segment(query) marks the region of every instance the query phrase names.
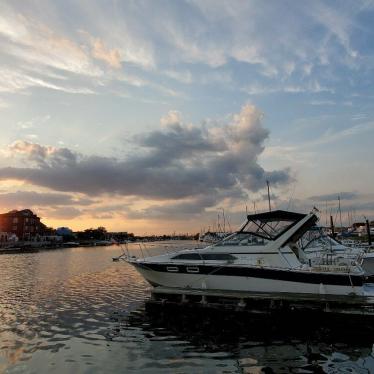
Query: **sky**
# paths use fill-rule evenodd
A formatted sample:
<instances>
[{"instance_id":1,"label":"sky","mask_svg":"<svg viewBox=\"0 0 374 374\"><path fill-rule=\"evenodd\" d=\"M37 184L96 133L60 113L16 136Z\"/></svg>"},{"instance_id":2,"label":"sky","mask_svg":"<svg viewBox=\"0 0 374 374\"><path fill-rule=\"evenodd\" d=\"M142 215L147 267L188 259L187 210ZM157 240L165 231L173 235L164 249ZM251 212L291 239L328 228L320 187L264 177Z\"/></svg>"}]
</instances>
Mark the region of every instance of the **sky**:
<instances>
[{"instance_id":1,"label":"sky","mask_svg":"<svg viewBox=\"0 0 374 374\"><path fill-rule=\"evenodd\" d=\"M374 1L245 1L195 0L101 1L23 1L14 0L0 2L0 212L31 207L49 227L69 226L75 230L104 225L110 231L129 231L141 235L158 233L195 232L224 223L235 228L245 217L245 213L268 210L266 180L270 183L272 209L288 209L305 212L317 206L323 224L330 213L337 218L337 200L340 195L344 224L367 217L374 220L374 89Z\"/></svg>"}]
</instances>

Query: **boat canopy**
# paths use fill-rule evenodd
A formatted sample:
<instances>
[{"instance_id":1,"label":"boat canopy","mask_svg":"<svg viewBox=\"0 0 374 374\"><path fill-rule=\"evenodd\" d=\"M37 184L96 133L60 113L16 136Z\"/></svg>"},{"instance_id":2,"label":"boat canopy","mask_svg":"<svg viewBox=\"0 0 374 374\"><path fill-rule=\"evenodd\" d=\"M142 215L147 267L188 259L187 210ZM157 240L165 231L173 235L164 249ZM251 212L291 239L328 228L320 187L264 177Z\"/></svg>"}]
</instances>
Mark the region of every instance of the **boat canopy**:
<instances>
[{"instance_id":1,"label":"boat canopy","mask_svg":"<svg viewBox=\"0 0 374 374\"><path fill-rule=\"evenodd\" d=\"M248 215L246 224L241 228L240 233L246 233L260 237L264 239L271 240L275 240L282 235L292 227L303 219L308 215L299 213L280 210L270 211L270 212ZM313 214L312 218L313 217L317 218ZM308 226L309 229L309 223Z\"/></svg>"}]
</instances>

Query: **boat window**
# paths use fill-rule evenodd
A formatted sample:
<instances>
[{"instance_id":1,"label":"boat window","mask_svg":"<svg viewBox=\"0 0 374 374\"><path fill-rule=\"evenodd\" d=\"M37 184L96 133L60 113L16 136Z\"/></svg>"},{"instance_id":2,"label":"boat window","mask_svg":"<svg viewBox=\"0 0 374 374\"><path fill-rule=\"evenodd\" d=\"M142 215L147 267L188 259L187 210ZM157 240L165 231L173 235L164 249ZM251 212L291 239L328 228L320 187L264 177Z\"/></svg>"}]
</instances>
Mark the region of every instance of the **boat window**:
<instances>
[{"instance_id":1,"label":"boat window","mask_svg":"<svg viewBox=\"0 0 374 374\"><path fill-rule=\"evenodd\" d=\"M177 255L171 258L173 259L190 260L201 260L201 256L197 253L184 253Z\"/></svg>"},{"instance_id":2,"label":"boat window","mask_svg":"<svg viewBox=\"0 0 374 374\"><path fill-rule=\"evenodd\" d=\"M234 260L237 258L236 257L230 254L226 253L182 253L171 258L174 260L176 259L179 260L226 260L224 261L230 260Z\"/></svg>"},{"instance_id":3,"label":"boat window","mask_svg":"<svg viewBox=\"0 0 374 374\"><path fill-rule=\"evenodd\" d=\"M285 231L295 222L292 220L269 220L261 222L257 221L249 221L246 226L243 230L243 232L254 233L264 238L272 240Z\"/></svg>"},{"instance_id":4,"label":"boat window","mask_svg":"<svg viewBox=\"0 0 374 374\"><path fill-rule=\"evenodd\" d=\"M179 271L178 267L174 266L167 266L167 271L170 272L177 272Z\"/></svg>"},{"instance_id":5,"label":"boat window","mask_svg":"<svg viewBox=\"0 0 374 374\"><path fill-rule=\"evenodd\" d=\"M292 227L307 216L304 214L297 213L279 210L262 213L248 215L246 224L240 230L241 233L250 233L255 235L255 236L270 240L275 240L282 235ZM305 222L312 223L318 218L314 215L309 218L313 219Z\"/></svg>"},{"instance_id":6,"label":"boat window","mask_svg":"<svg viewBox=\"0 0 374 374\"><path fill-rule=\"evenodd\" d=\"M236 258L236 257L230 254L224 253L203 253L201 255L204 260L235 260Z\"/></svg>"},{"instance_id":7,"label":"boat window","mask_svg":"<svg viewBox=\"0 0 374 374\"><path fill-rule=\"evenodd\" d=\"M189 266L186 268L187 272L192 273L199 273L199 268L195 266Z\"/></svg>"}]
</instances>

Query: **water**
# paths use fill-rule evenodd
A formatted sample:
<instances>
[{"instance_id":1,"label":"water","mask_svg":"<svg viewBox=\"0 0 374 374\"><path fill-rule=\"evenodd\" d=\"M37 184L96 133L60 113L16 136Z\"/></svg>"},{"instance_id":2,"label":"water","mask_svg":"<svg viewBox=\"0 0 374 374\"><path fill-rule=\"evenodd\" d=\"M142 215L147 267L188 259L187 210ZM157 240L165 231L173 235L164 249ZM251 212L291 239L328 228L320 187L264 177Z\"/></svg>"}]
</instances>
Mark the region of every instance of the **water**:
<instances>
[{"instance_id":1,"label":"water","mask_svg":"<svg viewBox=\"0 0 374 374\"><path fill-rule=\"evenodd\" d=\"M348 330L342 325L337 332L325 326L317 328L321 321L292 321L286 322L265 319L238 321L231 316L207 316L204 311L193 314L179 311L160 313L146 311L144 302L150 294L148 286L132 267L123 262L112 262L112 257L119 254L118 247L89 247L0 256L0 373L110 373L114 372L139 373L321 373L374 373L374 358L372 350L374 335L368 334L366 325ZM152 251L158 250L156 245Z\"/></svg>"}]
</instances>

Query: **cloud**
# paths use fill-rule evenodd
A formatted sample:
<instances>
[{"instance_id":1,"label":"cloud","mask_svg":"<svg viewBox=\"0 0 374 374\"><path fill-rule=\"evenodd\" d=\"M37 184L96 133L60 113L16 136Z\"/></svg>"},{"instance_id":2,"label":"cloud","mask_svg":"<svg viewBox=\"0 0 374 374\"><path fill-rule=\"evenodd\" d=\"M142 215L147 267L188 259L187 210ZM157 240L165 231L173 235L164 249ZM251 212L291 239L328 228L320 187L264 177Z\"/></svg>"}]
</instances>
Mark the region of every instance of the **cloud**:
<instances>
[{"instance_id":1,"label":"cloud","mask_svg":"<svg viewBox=\"0 0 374 374\"><path fill-rule=\"evenodd\" d=\"M364 8L362 1L356 6L343 5L335 8L318 0L308 7L295 4L266 3L253 1L235 3L210 1L166 2L161 6L151 3L113 3L107 4L94 1L73 6L74 10L69 4L43 4L44 12L38 12L38 7L24 6L11 2L0 5L0 55L4 72L0 78L0 89L4 92L17 92L32 87L42 87L63 92L81 94L100 93L104 86L110 86L109 92L131 97L136 88L145 87L142 94L149 88L170 97L179 97L184 94L177 91L173 85L196 85L217 83L231 90L235 79L251 95L267 94L276 92L297 93L304 92L319 93L324 92L335 93L336 75L341 73L338 67L357 69L363 58L371 59L354 46L353 33L358 30L355 21ZM129 76L123 79L118 75L122 70L122 64L127 64L126 74L132 71L141 77ZM129 84L132 92L122 92L118 86L122 82ZM371 41L371 34L364 30L364 37ZM164 87L165 75L171 87ZM253 76L258 78L258 83L253 83ZM284 22L278 22L280 14ZM273 43L276 34L278 43ZM240 69L233 69L237 64Z\"/></svg>"},{"instance_id":2,"label":"cloud","mask_svg":"<svg viewBox=\"0 0 374 374\"><path fill-rule=\"evenodd\" d=\"M33 87L40 87L75 94L94 94L93 90L87 88L81 87L64 86L55 84L40 78L34 77L28 74L14 68L0 68L0 92L9 92L13 93L18 91L22 91L28 88Z\"/></svg>"},{"instance_id":3,"label":"cloud","mask_svg":"<svg viewBox=\"0 0 374 374\"><path fill-rule=\"evenodd\" d=\"M345 129L341 130L333 131L329 129L317 139L308 143L304 144L304 146L310 146L321 145L338 141L343 139L350 138L354 136L359 135L366 132L370 132L374 130L374 121L370 122L366 122L354 125Z\"/></svg>"},{"instance_id":4,"label":"cloud","mask_svg":"<svg viewBox=\"0 0 374 374\"><path fill-rule=\"evenodd\" d=\"M9 106L8 102L7 102L0 98L0 109L4 109L9 107Z\"/></svg>"},{"instance_id":5,"label":"cloud","mask_svg":"<svg viewBox=\"0 0 374 374\"><path fill-rule=\"evenodd\" d=\"M54 31L43 23L34 18L24 15L9 8L2 7L3 14L0 17L0 34L7 39L7 54L11 55L29 63L41 65L73 73L91 76L98 76L102 75L102 71L96 66L92 62L86 51L76 42Z\"/></svg>"},{"instance_id":6,"label":"cloud","mask_svg":"<svg viewBox=\"0 0 374 374\"><path fill-rule=\"evenodd\" d=\"M47 122L51 119L51 117L48 113L47 115L41 116L37 116L29 120L25 121L21 121L17 122L17 126L23 130L26 130L34 128L37 125L43 124Z\"/></svg>"},{"instance_id":7,"label":"cloud","mask_svg":"<svg viewBox=\"0 0 374 374\"><path fill-rule=\"evenodd\" d=\"M175 80L185 84L190 84L193 82L193 78L191 72L189 71L182 71L170 70L166 70L168 71L164 71L164 75Z\"/></svg>"},{"instance_id":8,"label":"cloud","mask_svg":"<svg viewBox=\"0 0 374 374\"><path fill-rule=\"evenodd\" d=\"M77 154L66 148L59 148L48 146L42 146L38 144L32 143L25 141L17 141L12 144L8 148L11 153L15 155L25 155L29 161L36 164L39 168L46 167L67 167L72 166L76 164Z\"/></svg>"},{"instance_id":9,"label":"cloud","mask_svg":"<svg viewBox=\"0 0 374 374\"><path fill-rule=\"evenodd\" d=\"M328 37L335 37L338 42L344 49L347 55L352 58L356 58L358 53L351 46L350 37L350 33L353 26L352 19L352 13L346 13L343 11L337 12L336 9L329 6L325 4L319 2L315 2L309 9L311 17L312 17L328 31Z\"/></svg>"},{"instance_id":10,"label":"cloud","mask_svg":"<svg viewBox=\"0 0 374 374\"><path fill-rule=\"evenodd\" d=\"M15 191L17 192L0 193L0 205L4 210L4 207L11 209L15 208L20 209L32 206L45 206L76 205L90 205L95 201L86 197L77 197L70 194L55 193L49 192L23 191Z\"/></svg>"},{"instance_id":11,"label":"cloud","mask_svg":"<svg viewBox=\"0 0 374 374\"><path fill-rule=\"evenodd\" d=\"M162 129L140 134L133 138L132 142L136 147L129 158L122 159L97 156L86 156L72 151L66 148L59 148L22 141L14 142L8 150L13 157L22 161L22 166L0 168L1 179L12 179L21 180L31 184L49 188L56 191L77 192L95 196L102 194L117 194L125 196L136 196L141 198L166 200L181 199L195 199L199 196L210 195L218 200L227 195L242 196L251 191L257 191L263 187L267 178L274 186L288 184L292 179L289 169L268 171L264 170L258 163L258 156L264 151L264 142L270 133L262 125L263 114L254 106L247 104L224 126L201 127L185 124L175 112L169 112L164 122L167 126Z\"/></svg>"},{"instance_id":12,"label":"cloud","mask_svg":"<svg viewBox=\"0 0 374 374\"><path fill-rule=\"evenodd\" d=\"M318 106L333 106L337 104L335 101L331 100L314 100L310 102L311 105Z\"/></svg>"},{"instance_id":13,"label":"cloud","mask_svg":"<svg viewBox=\"0 0 374 374\"><path fill-rule=\"evenodd\" d=\"M321 85L317 80L311 80L302 85L288 84L276 84L266 85L257 83L253 83L248 86L243 88L242 90L250 95L264 95L283 92L284 93L296 94L297 93L320 93L325 92L333 94L334 93L334 89Z\"/></svg>"},{"instance_id":14,"label":"cloud","mask_svg":"<svg viewBox=\"0 0 374 374\"><path fill-rule=\"evenodd\" d=\"M81 210L74 207L58 207L46 210L46 214L48 215L48 218L61 219L65 219L63 220L69 219L73 219L78 217L82 214Z\"/></svg>"},{"instance_id":15,"label":"cloud","mask_svg":"<svg viewBox=\"0 0 374 374\"><path fill-rule=\"evenodd\" d=\"M94 58L101 60L105 62L110 66L117 69L121 68L121 61L120 54L118 50L119 49L110 49L106 48L102 40L98 38L97 38L92 41L92 54Z\"/></svg>"},{"instance_id":16,"label":"cloud","mask_svg":"<svg viewBox=\"0 0 374 374\"><path fill-rule=\"evenodd\" d=\"M310 200L323 202L328 201L337 201L339 196L341 200L353 200L358 198L361 196L356 192L336 192L338 193L324 194L325 195L312 196L308 198Z\"/></svg>"},{"instance_id":17,"label":"cloud","mask_svg":"<svg viewBox=\"0 0 374 374\"><path fill-rule=\"evenodd\" d=\"M160 121L161 125L167 127L165 126L172 125L177 125L182 121L181 114L180 112L174 110L170 110L165 116L161 117Z\"/></svg>"},{"instance_id":18,"label":"cloud","mask_svg":"<svg viewBox=\"0 0 374 374\"><path fill-rule=\"evenodd\" d=\"M164 204L155 204L143 209L133 209L129 207L127 208L126 215L129 219L160 219L164 220L171 219L183 219L200 216L204 213L206 208L213 207L217 202L217 196L202 195L191 199Z\"/></svg>"}]
</instances>

